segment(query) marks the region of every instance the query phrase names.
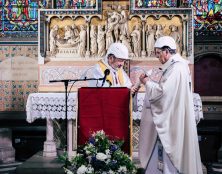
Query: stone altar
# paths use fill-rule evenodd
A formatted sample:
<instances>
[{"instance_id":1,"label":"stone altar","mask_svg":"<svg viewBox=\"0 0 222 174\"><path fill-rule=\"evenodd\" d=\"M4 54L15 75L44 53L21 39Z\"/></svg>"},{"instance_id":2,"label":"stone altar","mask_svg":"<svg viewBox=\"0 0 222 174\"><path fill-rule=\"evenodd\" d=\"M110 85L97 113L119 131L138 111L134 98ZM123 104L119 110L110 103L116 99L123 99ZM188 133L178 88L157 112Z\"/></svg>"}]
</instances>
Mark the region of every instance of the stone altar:
<instances>
[{"instance_id":1,"label":"stone altar","mask_svg":"<svg viewBox=\"0 0 222 174\"><path fill-rule=\"evenodd\" d=\"M39 64L39 92L64 92L64 87L62 83L55 84L49 83L49 80L74 79L89 77L90 68L99 60L104 57L110 44L114 42L121 42L126 45L129 51L131 60L127 61L124 68L129 75L133 84L135 84L141 72L147 71L153 68L155 72L160 65L154 54L154 50L150 47L160 35L171 35L176 39L178 46L178 50L184 58L190 61L190 68L193 75L193 35L192 22L193 20L191 8L155 8L151 9L143 8L138 8L128 1L118 1L117 4L106 1L101 1L101 6L97 10L89 11L70 9L46 9L48 10L40 9L39 14L38 62ZM87 86L87 83L79 83L74 84L71 90L76 92L80 87ZM73 131L73 126L69 123L69 130ZM144 88L141 88L140 93L144 95ZM137 134L139 129L135 128ZM133 138L138 138L136 134ZM141 117L138 113L137 118ZM70 84L67 90L70 90Z\"/></svg>"}]
</instances>

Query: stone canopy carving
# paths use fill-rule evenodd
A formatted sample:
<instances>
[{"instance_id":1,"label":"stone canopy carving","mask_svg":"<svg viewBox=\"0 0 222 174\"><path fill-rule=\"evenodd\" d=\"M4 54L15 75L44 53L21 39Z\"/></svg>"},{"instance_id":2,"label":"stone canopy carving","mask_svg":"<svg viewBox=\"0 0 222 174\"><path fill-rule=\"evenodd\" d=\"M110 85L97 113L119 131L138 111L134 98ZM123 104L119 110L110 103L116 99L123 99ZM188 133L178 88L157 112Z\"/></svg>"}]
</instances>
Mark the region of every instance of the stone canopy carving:
<instances>
[{"instance_id":1,"label":"stone canopy carving","mask_svg":"<svg viewBox=\"0 0 222 174\"><path fill-rule=\"evenodd\" d=\"M127 46L131 58L137 60L148 60L154 58L154 51L153 47L156 39L162 36L169 35L173 37L177 44L177 51L185 57L189 57L193 53L192 44L192 31L190 34L189 27L192 19L191 15L192 11L189 9L181 11L174 9L173 13L168 10L163 11L157 10L159 11L152 10L150 14L129 14L128 10L118 8L117 10L107 10L103 12L103 15L98 14L92 15L80 15L72 14L67 11L63 11L59 13L52 14L43 10L40 13L41 16L45 16L46 23L44 23L46 30L44 41L44 46L40 43L40 52L46 52L43 57L52 60L60 59L75 60L99 59L105 55L108 48L114 42L121 42Z\"/></svg>"}]
</instances>

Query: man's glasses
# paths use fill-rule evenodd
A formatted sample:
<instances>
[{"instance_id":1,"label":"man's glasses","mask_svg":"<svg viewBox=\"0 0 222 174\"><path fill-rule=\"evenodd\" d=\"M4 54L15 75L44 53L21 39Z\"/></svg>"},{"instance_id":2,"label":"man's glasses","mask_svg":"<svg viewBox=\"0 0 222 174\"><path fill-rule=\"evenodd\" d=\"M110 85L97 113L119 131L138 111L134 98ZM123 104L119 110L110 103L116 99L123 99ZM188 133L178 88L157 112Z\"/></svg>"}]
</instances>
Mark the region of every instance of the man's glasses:
<instances>
[{"instance_id":1,"label":"man's glasses","mask_svg":"<svg viewBox=\"0 0 222 174\"><path fill-rule=\"evenodd\" d=\"M113 55L114 60L117 62L125 62L127 60L119 58L118 58Z\"/></svg>"},{"instance_id":2,"label":"man's glasses","mask_svg":"<svg viewBox=\"0 0 222 174\"><path fill-rule=\"evenodd\" d=\"M124 59L116 58L116 61L121 62L125 62L127 60Z\"/></svg>"},{"instance_id":3,"label":"man's glasses","mask_svg":"<svg viewBox=\"0 0 222 174\"><path fill-rule=\"evenodd\" d=\"M157 56L161 54L164 50L157 50L159 51L155 51L155 55Z\"/></svg>"}]
</instances>

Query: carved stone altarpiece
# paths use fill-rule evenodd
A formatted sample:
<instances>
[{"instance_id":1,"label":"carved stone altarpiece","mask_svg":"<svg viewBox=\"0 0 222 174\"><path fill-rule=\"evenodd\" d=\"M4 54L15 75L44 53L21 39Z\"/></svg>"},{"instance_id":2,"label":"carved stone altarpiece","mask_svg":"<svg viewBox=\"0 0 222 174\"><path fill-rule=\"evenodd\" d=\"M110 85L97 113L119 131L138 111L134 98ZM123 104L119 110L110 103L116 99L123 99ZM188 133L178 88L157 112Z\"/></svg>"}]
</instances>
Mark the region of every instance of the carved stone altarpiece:
<instances>
[{"instance_id":1,"label":"carved stone altarpiece","mask_svg":"<svg viewBox=\"0 0 222 174\"><path fill-rule=\"evenodd\" d=\"M131 60L127 62L126 69L133 83L137 80L138 75L142 72L159 66L158 59L155 58L153 46L156 39L165 35L169 35L173 37L177 44L177 51L186 59L190 61L192 70L193 64L193 20L191 8L166 8L146 9L144 8L136 9L131 5L129 1L118 1L117 5L114 5L113 1L103 1L98 10L88 11L80 11L72 9L43 9L39 11L39 36L38 40L39 84L39 91L57 91L64 92L64 87L62 83L50 84L48 80L75 79L83 77L98 60L104 57L110 44L114 42L121 42L127 46ZM78 87L87 86L87 83L76 83L73 89L77 90ZM70 126L69 130L73 130Z\"/></svg>"},{"instance_id":2,"label":"carved stone altarpiece","mask_svg":"<svg viewBox=\"0 0 222 174\"><path fill-rule=\"evenodd\" d=\"M57 10L53 9L41 10L39 12L39 44L38 59L40 66L39 72L40 88L41 91L41 86L50 86L47 80L80 77L83 73L79 68L81 64L86 65L84 71L98 60L105 56L107 50L110 44L114 42L121 42L126 45L129 51L131 59L128 67L132 68L139 62L144 62L144 65L152 66L153 62L159 61L155 58L153 46L156 39L164 35L169 35L174 38L178 46L177 51L186 59L190 60L191 64L193 64L193 40L192 17L192 9L188 8L169 8L149 9L129 10L129 4L119 2L119 6L115 6L106 1L107 2L102 3L103 10L93 11L91 14L90 11L86 13L73 10L65 10L61 9ZM68 64L72 72L67 69L63 62L69 62ZM50 62L50 66L46 65ZM128 69L129 74L131 70Z\"/></svg>"}]
</instances>

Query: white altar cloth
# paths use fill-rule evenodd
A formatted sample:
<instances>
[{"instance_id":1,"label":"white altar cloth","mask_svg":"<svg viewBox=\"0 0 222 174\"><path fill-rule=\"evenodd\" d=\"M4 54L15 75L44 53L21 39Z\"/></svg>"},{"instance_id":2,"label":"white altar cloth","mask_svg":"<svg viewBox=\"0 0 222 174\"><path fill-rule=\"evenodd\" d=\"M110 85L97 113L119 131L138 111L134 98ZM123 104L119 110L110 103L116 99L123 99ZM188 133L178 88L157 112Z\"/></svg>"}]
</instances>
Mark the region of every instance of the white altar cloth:
<instances>
[{"instance_id":1,"label":"white altar cloth","mask_svg":"<svg viewBox=\"0 0 222 174\"><path fill-rule=\"evenodd\" d=\"M40 118L45 119L45 118L56 119L65 119L65 94L63 93L33 93L28 96L26 107L26 109L27 119L26 117L27 122L31 123L36 119ZM77 93L70 93L68 96L67 107L68 105L67 112L67 118L68 120L77 118Z\"/></svg>"},{"instance_id":2,"label":"white altar cloth","mask_svg":"<svg viewBox=\"0 0 222 174\"><path fill-rule=\"evenodd\" d=\"M196 93L193 93L194 110L195 114L195 119L197 123L202 119L203 119L203 118L202 101L200 95ZM138 93L137 96L137 111L135 112L133 112L133 119L136 120L140 120L141 118L141 113L143 108L143 104L145 95L145 93Z\"/></svg>"},{"instance_id":3,"label":"white altar cloth","mask_svg":"<svg viewBox=\"0 0 222 174\"><path fill-rule=\"evenodd\" d=\"M65 119L65 93L33 93L28 96L26 107L27 121L30 123L39 118L46 119L47 121L46 142L45 140L44 145L43 156L50 157L54 157L57 155L56 150L56 145L54 141L52 119ZM69 138L76 136L73 132L71 119L77 119L78 104L77 93L70 93L68 96L68 110L67 114L68 124L68 130L67 134L68 140L67 145L68 143L68 152L69 156L73 156L73 144L76 143L72 141L77 137L73 138ZM195 118L198 123L203 117L202 107L202 103L201 99L199 95L194 93L193 98L194 102ZM133 112L133 120L141 120L141 112L142 112L145 93L138 93L136 99L137 107L135 112Z\"/></svg>"},{"instance_id":4,"label":"white altar cloth","mask_svg":"<svg viewBox=\"0 0 222 174\"><path fill-rule=\"evenodd\" d=\"M65 94L63 93L33 93L28 96L26 107L27 121L30 123L39 118L46 119L44 118L57 119L65 119ZM77 93L70 93L68 97L68 107L67 118L68 120L77 118L78 101L77 97ZM203 120L202 102L200 97L199 94L195 93L193 95L194 106L195 116L196 121L199 122L201 118ZM133 120L140 120L141 118L141 113L142 111L145 94L146 93L138 93L137 96L137 107L138 107L136 112L133 112Z\"/></svg>"}]
</instances>

